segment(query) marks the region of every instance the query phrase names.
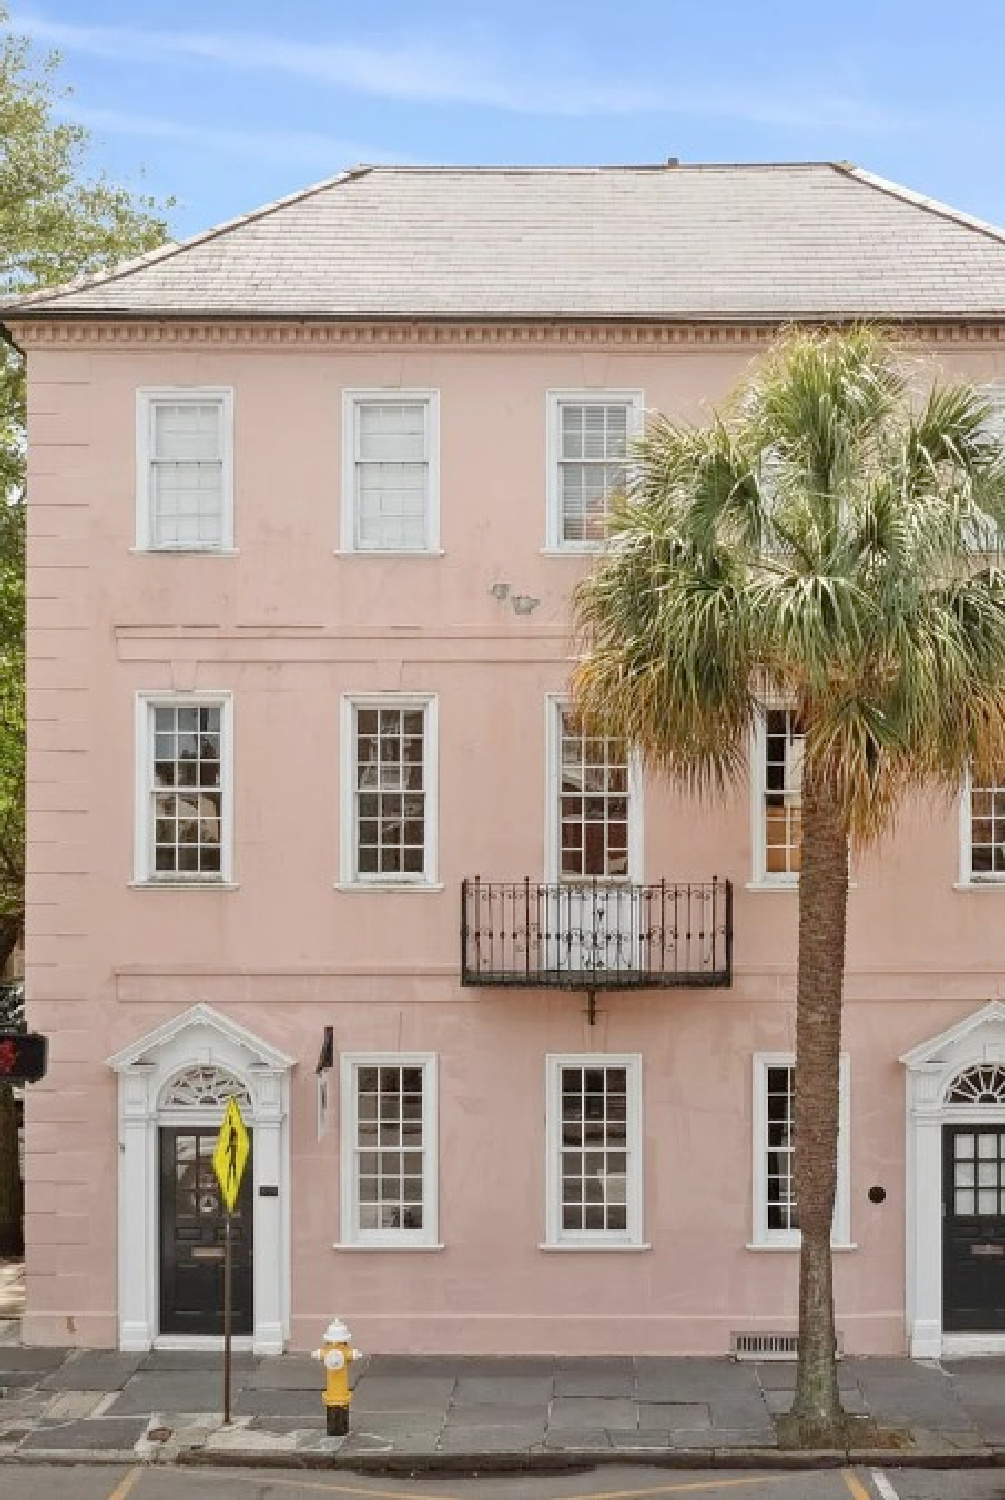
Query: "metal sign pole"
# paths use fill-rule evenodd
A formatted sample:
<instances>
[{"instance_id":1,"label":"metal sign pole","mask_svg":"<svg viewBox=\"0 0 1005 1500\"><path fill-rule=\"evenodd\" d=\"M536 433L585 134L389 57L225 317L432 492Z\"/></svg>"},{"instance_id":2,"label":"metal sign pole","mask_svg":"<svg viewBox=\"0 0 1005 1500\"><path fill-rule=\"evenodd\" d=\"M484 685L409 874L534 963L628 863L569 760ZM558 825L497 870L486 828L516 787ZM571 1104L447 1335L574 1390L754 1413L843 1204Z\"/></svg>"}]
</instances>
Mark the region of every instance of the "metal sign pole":
<instances>
[{"instance_id":1,"label":"metal sign pole","mask_svg":"<svg viewBox=\"0 0 1005 1500\"><path fill-rule=\"evenodd\" d=\"M225 1218L224 1306L224 1425L230 1425L231 1421L231 1311L232 1289L231 1230L231 1212L227 1208Z\"/></svg>"}]
</instances>

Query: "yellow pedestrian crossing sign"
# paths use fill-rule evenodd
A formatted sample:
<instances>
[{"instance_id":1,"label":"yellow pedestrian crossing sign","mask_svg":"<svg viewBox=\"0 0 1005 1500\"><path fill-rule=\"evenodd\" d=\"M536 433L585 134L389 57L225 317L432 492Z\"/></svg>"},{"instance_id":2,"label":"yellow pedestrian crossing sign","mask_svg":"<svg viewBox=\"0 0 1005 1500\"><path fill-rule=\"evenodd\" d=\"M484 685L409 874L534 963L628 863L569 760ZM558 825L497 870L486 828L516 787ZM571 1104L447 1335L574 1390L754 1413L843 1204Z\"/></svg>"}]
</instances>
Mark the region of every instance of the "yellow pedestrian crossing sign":
<instances>
[{"instance_id":1,"label":"yellow pedestrian crossing sign","mask_svg":"<svg viewBox=\"0 0 1005 1500\"><path fill-rule=\"evenodd\" d=\"M235 1098L228 1099L212 1160L224 1203L229 1213L234 1211L250 1150L249 1136Z\"/></svg>"}]
</instances>

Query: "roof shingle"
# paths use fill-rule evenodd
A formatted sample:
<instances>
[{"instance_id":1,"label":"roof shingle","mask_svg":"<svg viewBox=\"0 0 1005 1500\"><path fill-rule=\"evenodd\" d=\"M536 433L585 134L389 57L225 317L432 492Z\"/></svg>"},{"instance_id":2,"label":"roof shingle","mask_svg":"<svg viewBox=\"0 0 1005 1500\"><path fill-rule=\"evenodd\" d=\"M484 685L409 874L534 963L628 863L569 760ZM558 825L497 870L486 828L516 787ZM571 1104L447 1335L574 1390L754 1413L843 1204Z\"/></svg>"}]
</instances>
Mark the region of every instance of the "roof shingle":
<instances>
[{"instance_id":1,"label":"roof shingle","mask_svg":"<svg viewBox=\"0 0 1005 1500\"><path fill-rule=\"evenodd\" d=\"M601 168L359 168L183 243L164 248L91 280L13 300L3 309L6 316L421 318L746 319L1005 317L1005 233L842 163L767 165Z\"/></svg>"}]
</instances>

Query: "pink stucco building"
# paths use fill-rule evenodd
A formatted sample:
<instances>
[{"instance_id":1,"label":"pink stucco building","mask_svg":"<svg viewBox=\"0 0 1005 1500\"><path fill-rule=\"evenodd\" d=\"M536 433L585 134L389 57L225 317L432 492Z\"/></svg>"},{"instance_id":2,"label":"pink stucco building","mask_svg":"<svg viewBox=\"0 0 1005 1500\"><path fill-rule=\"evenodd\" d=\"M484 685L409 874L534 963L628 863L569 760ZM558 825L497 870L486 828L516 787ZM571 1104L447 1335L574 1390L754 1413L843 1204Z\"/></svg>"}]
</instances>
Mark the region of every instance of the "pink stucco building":
<instances>
[{"instance_id":1,"label":"pink stucco building","mask_svg":"<svg viewBox=\"0 0 1005 1500\"><path fill-rule=\"evenodd\" d=\"M897 319L918 365L1005 387L1005 240L999 232L848 166L804 166L498 171L363 168L93 281L8 306L5 325L28 357L30 421L30 862L27 975L31 1023L51 1036L50 1072L27 1098L28 1341L140 1348L217 1335L220 1213L208 1159L226 1095L239 1097L254 1143L237 1225L239 1330L261 1351L310 1347L336 1312L368 1350L726 1353L735 1337L793 1330L798 1231L789 1182L800 741L785 704L768 705L745 787L714 806L682 802L614 742L585 740L565 710L570 588L596 547L605 495L648 408L699 422L789 320ZM1005 789L969 788L909 809L890 842L856 867L850 903L841 1185L834 1231L840 1331L850 1352L1005 1349Z\"/></svg>"}]
</instances>

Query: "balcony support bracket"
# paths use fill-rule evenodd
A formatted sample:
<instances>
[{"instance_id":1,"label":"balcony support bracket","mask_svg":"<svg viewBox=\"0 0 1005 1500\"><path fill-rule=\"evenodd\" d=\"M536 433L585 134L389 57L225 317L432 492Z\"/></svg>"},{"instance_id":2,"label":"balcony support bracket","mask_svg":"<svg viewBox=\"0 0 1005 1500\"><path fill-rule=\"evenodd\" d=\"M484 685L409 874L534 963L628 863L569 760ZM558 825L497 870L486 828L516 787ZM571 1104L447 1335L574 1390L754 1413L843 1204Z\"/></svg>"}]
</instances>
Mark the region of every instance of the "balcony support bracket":
<instances>
[{"instance_id":1,"label":"balcony support bracket","mask_svg":"<svg viewBox=\"0 0 1005 1500\"><path fill-rule=\"evenodd\" d=\"M597 1011L596 1004L596 991L591 989L586 992L586 1008L585 1013L590 1027L596 1024Z\"/></svg>"}]
</instances>

